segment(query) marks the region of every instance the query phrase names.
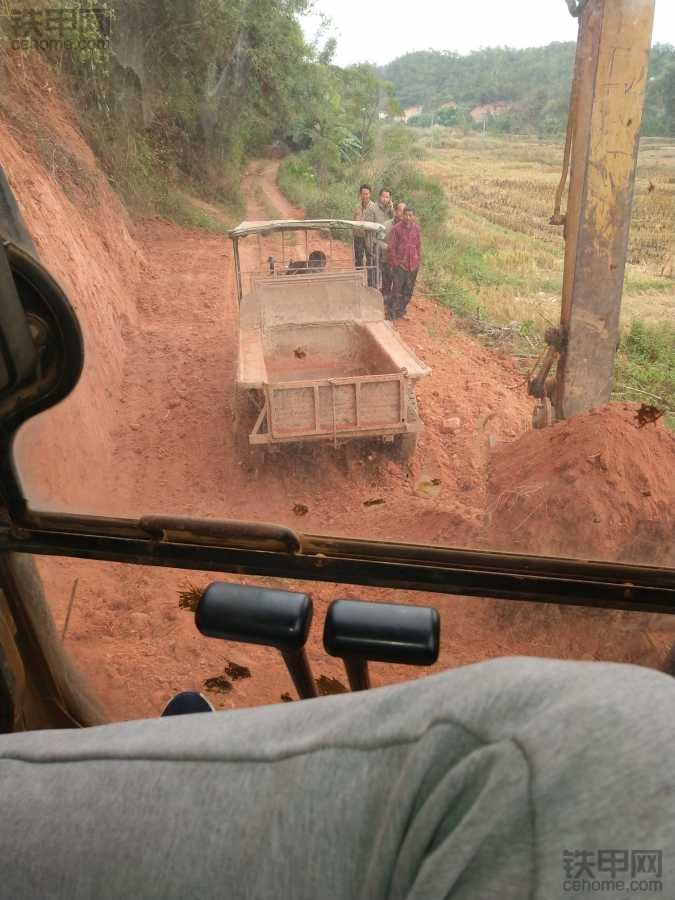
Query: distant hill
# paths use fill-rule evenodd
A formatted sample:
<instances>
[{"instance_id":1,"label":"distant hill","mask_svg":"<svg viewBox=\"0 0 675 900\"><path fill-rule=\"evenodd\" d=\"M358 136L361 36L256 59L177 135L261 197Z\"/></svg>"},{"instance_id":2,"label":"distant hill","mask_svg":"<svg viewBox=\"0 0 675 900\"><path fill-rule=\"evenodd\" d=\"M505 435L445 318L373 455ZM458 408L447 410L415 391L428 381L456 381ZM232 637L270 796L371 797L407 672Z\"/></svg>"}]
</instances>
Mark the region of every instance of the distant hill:
<instances>
[{"instance_id":1,"label":"distant hill","mask_svg":"<svg viewBox=\"0 0 675 900\"><path fill-rule=\"evenodd\" d=\"M421 106L429 113L439 110L451 100L458 105L456 115L446 113L439 121L469 123L468 113L477 107L500 106L500 112L493 117L496 130L550 134L562 132L565 128L576 44L556 42L543 47L525 49L493 48L476 51L464 56L450 52L422 51L407 54L378 69L379 76L394 86L396 97L403 108ZM675 136L675 46L657 44L652 50L649 87L643 134Z\"/></svg>"}]
</instances>

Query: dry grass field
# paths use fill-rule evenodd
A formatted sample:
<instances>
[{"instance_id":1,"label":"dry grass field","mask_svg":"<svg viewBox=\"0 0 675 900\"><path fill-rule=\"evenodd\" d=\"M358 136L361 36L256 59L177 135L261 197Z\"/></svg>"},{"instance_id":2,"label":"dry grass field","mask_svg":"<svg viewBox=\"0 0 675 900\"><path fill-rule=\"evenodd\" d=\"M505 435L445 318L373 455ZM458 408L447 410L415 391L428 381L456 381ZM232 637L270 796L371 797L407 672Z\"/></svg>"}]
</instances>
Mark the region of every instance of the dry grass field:
<instances>
[{"instance_id":1,"label":"dry grass field","mask_svg":"<svg viewBox=\"0 0 675 900\"><path fill-rule=\"evenodd\" d=\"M535 139L479 136L433 138L428 133L423 139L428 157L418 164L426 174L443 184L452 209L448 225L448 247L432 248L423 285L436 293L443 291L449 304L469 312L472 307L483 317L500 325L517 321L525 333L540 334L548 321L557 322L564 251L562 228L549 224L561 168L562 143ZM675 290L673 253L675 248L675 143L650 139L642 142L635 199L622 319L627 326L636 318L649 325L675 321ZM452 272L443 272L448 258L452 259Z\"/></svg>"}]
</instances>

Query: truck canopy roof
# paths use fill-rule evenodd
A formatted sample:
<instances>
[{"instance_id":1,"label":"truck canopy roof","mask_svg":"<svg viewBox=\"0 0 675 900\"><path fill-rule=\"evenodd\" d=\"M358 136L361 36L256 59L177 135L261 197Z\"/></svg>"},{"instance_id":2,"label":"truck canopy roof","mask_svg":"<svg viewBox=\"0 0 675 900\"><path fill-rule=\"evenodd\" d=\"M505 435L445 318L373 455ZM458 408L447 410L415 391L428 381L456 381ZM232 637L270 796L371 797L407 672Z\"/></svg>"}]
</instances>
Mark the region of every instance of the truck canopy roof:
<instances>
[{"instance_id":1,"label":"truck canopy roof","mask_svg":"<svg viewBox=\"0 0 675 900\"><path fill-rule=\"evenodd\" d=\"M334 219L305 219L297 220L244 221L228 233L233 240L255 234L267 234L277 231L300 230L327 230L344 228L364 230L384 234L385 230L382 224L366 221L357 221Z\"/></svg>"}]
</instances>

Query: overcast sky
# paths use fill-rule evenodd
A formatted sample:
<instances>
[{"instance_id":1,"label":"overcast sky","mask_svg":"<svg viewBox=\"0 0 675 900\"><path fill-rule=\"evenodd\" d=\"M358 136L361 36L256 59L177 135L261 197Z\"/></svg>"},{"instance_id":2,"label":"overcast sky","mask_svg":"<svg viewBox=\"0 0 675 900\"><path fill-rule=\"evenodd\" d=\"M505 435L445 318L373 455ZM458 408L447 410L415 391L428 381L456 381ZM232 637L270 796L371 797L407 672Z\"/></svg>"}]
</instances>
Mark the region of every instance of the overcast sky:
<instances>
[{"instance_id":1,"label":"overcast sky","mask_svg":"<svg viewBox=\"0 0 675 900\"><path fill-rule=\"evenodd\" d=\"M335 62L342 66L365 61L383 64L407 52L426 49L449 50L464 53L481 47L506 46L518 48L544 45L552 41L576 40L577 22L570 15L564 0L315 0L316 13L305 20L305 32L311 41L317 33L321 12L332 20L332 26L325 33L325 37L334 35L338 42ZM656 0L655 42L675 44L675 0Z\"/></svg>"}]
</instances>

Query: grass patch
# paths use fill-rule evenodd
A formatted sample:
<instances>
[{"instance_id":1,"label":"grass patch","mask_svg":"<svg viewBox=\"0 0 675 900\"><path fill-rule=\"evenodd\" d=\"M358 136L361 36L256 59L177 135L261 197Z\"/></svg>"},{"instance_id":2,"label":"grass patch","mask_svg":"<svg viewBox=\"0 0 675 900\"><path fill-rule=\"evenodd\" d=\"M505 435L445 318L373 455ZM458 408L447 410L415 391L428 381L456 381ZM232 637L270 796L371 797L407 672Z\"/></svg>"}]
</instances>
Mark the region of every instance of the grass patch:
<instances>
[{"instance_id":1,"label":"grass patch","mask_svg":"<svg viewBox=\"0 0 675 900\"><path fill-rule=\"evenodd\" d=\"M459 315L480 315L501 327L509 325L508 340L512 344L513 325L530 346L540 346L546 325L559 323L564 251L561 229L549 224L563 147L556 141L541 142L522 138L484 139L471 136L453 140L452 147L429 149L427 159L419 164L426 174L442 183L450 203L446 242L426 252L420 278L426 292L451 306ZM651 403L669 411L667 421L675 428L675 282L664 274L672 260L675 225L675 163L673 142L643 142L640 153L622 308L622 340L616 362L614 398Z\"/></svg>"},{"instance_id":2,"label":"grass patch","mask_svg":"<svg viewBox=\"0 0 675 900\"><path fill-rule=\"evenodd\" d=\"M541 349L546 327L559 324L564 252L562 229L549 223L562 160L562 143L512 137L506 138L456 137L442 147L411 145L409 137L397 130L394 139L385 132L374 161L349 168L322 184L304 155L288 158L280 169L279 186L293 202L305 208L309 216L351 216L358 184L367 180L376 191L384 184L392 190L395 199L403 199L417 207L423 233L423 262L418 281L419 290L467 320L469 329L482 334L479 324L491 323L490 336L515 352ZM663 274L672 258L675 227L675 155L675 144L646 142L641 149L622 311L623 338L616 364L616 399L650 402L669 410L675 410L675 282ZM675 416L669 412L668 422L675 427Z\"/></svg>"},{"instance_id":3,"label":"grass patch","mask_svg":"<svg viewBox=\"0 0 675 900\"><path fill-rule=\"evenodd\" d=\"M656 406L667 411L666 422L671 428L675 428L675 324L664 323L657 328L652 327L639 320L634 320L623 336L615 367L615 397Z\"/></svg>"},{"instance_id":4,"label":"grass patch","mask_svg":"<svg viewBox=\"0 0 675 900\"><path fill-rule=\"evenodd\" d=\"M629 295L644 293L659 293L675 295L675 285L672 279L666 278L662 278L651 275L630 274L625 278L624 291Z\"/></svg>"},{"instance_id":5,"label":"grass patch","mask_svg":"<svg viewBox=\"0 0 675 900\"><path fill-rule=\"evenodd\" d=\"M226 234L230 229L236 227L238 216L230 211L223 210L222 216L218 214L218 210L211 212L202 208L188 197L172 192L159 205L159 212L181 225L185 227L203 230L211 233Z\"/></svg>"}]
</instances>

